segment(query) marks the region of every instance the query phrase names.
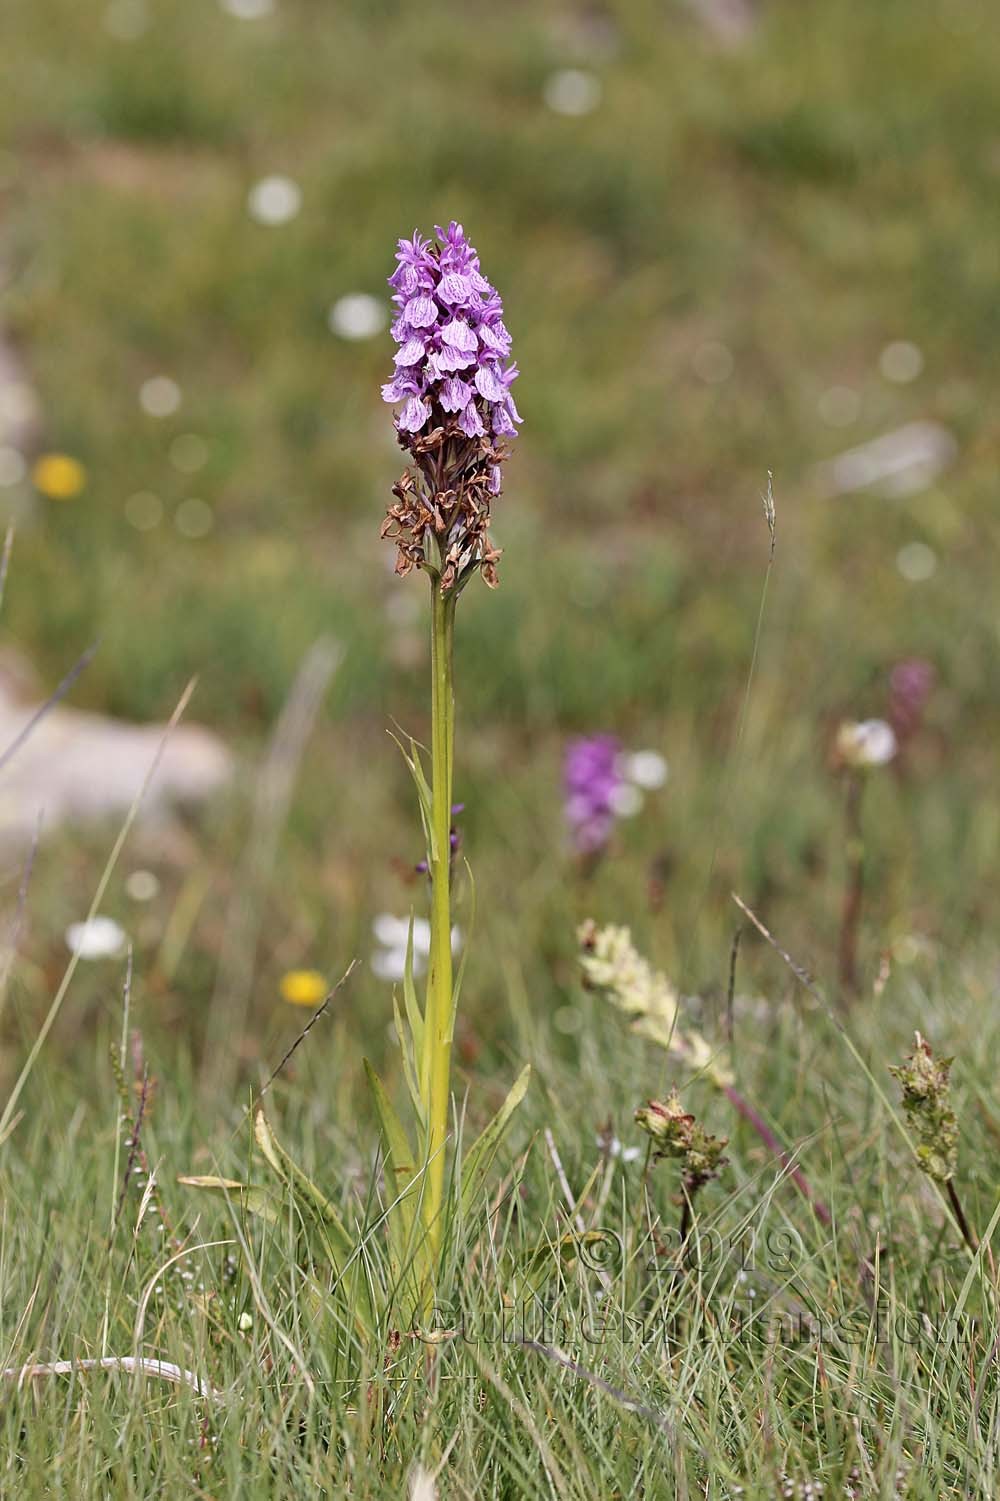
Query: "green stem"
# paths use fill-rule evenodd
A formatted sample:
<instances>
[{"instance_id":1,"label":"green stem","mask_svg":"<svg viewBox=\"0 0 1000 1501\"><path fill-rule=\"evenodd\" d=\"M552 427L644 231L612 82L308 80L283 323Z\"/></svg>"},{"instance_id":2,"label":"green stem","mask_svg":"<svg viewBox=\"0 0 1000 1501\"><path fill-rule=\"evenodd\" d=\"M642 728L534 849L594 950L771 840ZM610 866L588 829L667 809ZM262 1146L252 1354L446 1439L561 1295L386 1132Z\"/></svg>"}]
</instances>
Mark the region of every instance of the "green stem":
<instances>
[{"instance_id":1,"label":"green stem","mask_svg":"<svg viewBox=\"0 0 1000 1501\"><path fill-rule=\"evenodd\" d=\"M427 1129L428 1164L424 1200L424 1212L431 1266L436 1268L440 1253L445 1179L445 1148L449 1119L449 1093L453 1016L453 989L450 896L452 773L454 726L453 657L455 596L443 595L437 577L432 580L432 834L429 861L432 890L430 954L426 996L422 1082Z\"/></svg>"}]
</instances>

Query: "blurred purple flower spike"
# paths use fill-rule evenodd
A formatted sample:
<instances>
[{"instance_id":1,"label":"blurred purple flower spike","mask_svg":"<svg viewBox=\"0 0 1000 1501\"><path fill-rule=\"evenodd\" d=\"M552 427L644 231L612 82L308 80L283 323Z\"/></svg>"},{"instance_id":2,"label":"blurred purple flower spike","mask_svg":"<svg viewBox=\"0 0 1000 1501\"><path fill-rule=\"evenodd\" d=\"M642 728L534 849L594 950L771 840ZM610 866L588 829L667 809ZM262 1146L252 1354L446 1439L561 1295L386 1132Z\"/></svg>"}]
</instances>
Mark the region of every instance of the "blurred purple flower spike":
<instances>
[{"instance_id":1,"label":"blurred purple flower spike","mask_svg":"<svg viewBox=\"0 0 1000 1501\"><path fill-rule=\"evenodd\" d=\"M891 670L888 713L887 717L901 746L906 744L920 729L926 707L936 681L936 671L932 663L924 659L915 657L902 660Z\"/></svg>"},{"instance_id":2,"label":"blurred purple flower spike","mask_svg":"<svg viewBox=\"0 0 1000 1501\"><path fill-rule=\"evenodd\" d=\"M600 853L608 843L615 823L614 796L622 781L618 768L622 748L616 737L605 734L574 739L567 747L564 767L565 812L574 851L582 857L592 857Z\"/></svg>"}]
</instances>

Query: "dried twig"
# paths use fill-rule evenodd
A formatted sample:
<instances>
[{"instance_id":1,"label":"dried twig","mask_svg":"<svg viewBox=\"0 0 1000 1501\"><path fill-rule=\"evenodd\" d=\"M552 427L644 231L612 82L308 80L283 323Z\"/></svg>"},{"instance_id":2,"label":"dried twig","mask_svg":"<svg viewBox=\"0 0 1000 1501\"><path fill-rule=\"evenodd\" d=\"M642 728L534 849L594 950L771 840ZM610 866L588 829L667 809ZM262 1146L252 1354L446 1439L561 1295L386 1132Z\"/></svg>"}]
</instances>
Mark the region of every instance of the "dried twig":
<instances>
[{"instance_id":1,"label":"dried twig","mask_svg":"<svg viewBox=\"0 0 1000 1501\"><path fill-rule=\"evenodd\" d=\"M178 1385L185 1385L203 1397L219 1400L224 1393L202 1380L197 1374L173 1363L156 1358L125 1356L106 1356L108 1357L57 1361L10 1367L0 1370L0 1378L13 1381L20 1387L27 1381L44 1376L66 1375L84 1371L101 1370L118 1370L124 1372L158 1377Z\"/></svg>"}]
</instances>

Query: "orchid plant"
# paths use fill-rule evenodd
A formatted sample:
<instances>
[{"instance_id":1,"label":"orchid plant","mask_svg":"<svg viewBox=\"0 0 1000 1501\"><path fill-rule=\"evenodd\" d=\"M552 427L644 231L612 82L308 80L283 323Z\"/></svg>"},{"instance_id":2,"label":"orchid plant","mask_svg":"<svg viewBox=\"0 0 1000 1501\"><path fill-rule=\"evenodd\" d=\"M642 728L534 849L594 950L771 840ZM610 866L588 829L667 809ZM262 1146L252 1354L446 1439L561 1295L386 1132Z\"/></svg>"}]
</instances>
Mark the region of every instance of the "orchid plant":
<instances>
[{"instance_id":1,"label":"orchid plant","mask_svg":"<svg viewBox=\"0 0 1000 1501\"><path fill-rule=\"evenodd\" d=\"M449 1172L452 1040L465 960L455 974L452 955L453 779L455 718L453 652L456 612L461 593L476 574L495 588L500 554L490 536L493 502L499 497L506 446L521 420L510 392L518 369L509 359L511 345L500 296L481 271L479 257L457 222L427 239L418 233L399 241L393 275L395 375L382 389L383 400L400 408L395 420L398 441L410 460L396 484L381 535L397 547L396 574L423 571L429 583L431 628L431 719L430 776L421 745L409 737L400 745L416 786L426 848L423 863L430 885L430 937L426 984L422 1002L415 984L412 916L399 1004L394 996L394 1017L413 1118L407 1127L370 1063L365 1066L382 1130L387 1198L381 1217L387 1225L392 1276L381 1300L373 1291L361 1238L350 1233L333 1206L278 1142L261 1109L256 1114L255 1137L262 1154L318 1230L358 1329L370 1333L390 1315L396 1328L408 1318L427 1320L433 1310L450 1228L473 1208L482 1191L503 1132L526 1091L530 1069L525 1067L495 1117ZM204 1178L185 1181L242 1195L247 1209L274 1214L274 1206L257 1186Z\"/></svg>"},{"instance_id":2,"label":"orchid plant","mask_svg":"<svg viewBox=\"0 0 1000 1501\"><path fill-rule=\"evenodd\" d=\"M396 572L402 577L419 568L429 579L431 602L431 775L428 781L416 741L402 747L417 789L426 843L425 863L431 890L430 953L423 1009L418 1003L412 972L412 943L404 977L405 1018L396 1009L396 1023L418 1134L422 1141L425 1181L419 1196L423 1237L416 1237L419 1282L424 1292L434 1284L445 1222L446 1148L449 1121L451 1048L462 974L453 975L451 904L453 841L454 682L453 651L456 610L461 593L476 574L496 588L499 551L491 541L492 503L500 495L506 438L514 436L519 417L510 389L519 372L509 360L511 345L499 294L482 273L479 257L458 223L436 228L436 243L416 233L398 244L396 269L389 279L397 314L391 330L397 346L394 377L381 389L385 402L404 405L396 420L399 443L411 460L396 483L381 535L397 546ZM400 1203L412 1195L409 1139L381 1086L370 1072ZM503 1129L528 1085L525 1069L494 1123L466 1156L462 1198L469 1203Z\"/></svg>"}]
</instances>

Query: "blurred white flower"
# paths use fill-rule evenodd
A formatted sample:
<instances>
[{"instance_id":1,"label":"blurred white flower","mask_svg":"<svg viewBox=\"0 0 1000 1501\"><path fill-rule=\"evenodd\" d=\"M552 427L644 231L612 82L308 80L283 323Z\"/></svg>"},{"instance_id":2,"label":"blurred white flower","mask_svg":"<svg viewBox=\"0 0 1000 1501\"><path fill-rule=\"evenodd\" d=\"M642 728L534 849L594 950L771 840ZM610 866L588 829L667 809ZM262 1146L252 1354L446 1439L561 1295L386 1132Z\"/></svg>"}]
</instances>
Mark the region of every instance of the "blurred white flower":
<instances>
[{"instance_id":1,"label":"blurred white flower","mask_svg":"<svg viewBox=\"0 0 1000 1501\"><path fill-rule=\"evenodd\" d=\"M139 401L142 408L148 415L159 418L165 418L175 413L181 404L182 396L181 390L176 381L165 375L159 375L150 378L143 382L139 391Z\"/></svg>"},{"instance_id":2,"label":"blurred white flower","mask_svg":"<svg viewBox=\"0 0 1000 1501\"><path fill-rule=\"evenodd\" d=\"M916 379L924 368L924 358L920 348L910 341L898 340L890 343L882 350L879 361L880 370L884 378L895 383L908 383Z\"/></svg>"},{"instance_id":3,"label":"blurred white flower","mask_svg":"<svg viewBox=\"0 0 1000 1501\"><path fill-rule=\"evenodd\" d=\"M888 764L895 757L898 747L896 736L892 728L885 720L871 719L861 722L847 721L841 724L837 732L836 749L838 756L843 763L855 769L868 769Z\"/></svg>"},{"instance_id":4,"label":"blurred white flower","mask_svg":"<svg viewBox=\"0 0 1000 1501\"><path fill-rule=\"evenodd\" d=\"M9 487L19 484L26 477L27 467L24 457L14 446L0 446L0 487Z\"/></svg>"},{"instance_id":5,"label":"blurred white flower","mask_svg":"<svg viewBox=\"0 0 1000 1501\"><path fill-rule=\"evenodd\" d=\"M267 226L280 226L293 220L301 209L302 195L299 185L290 177L276 174L264 177L253 186L248 195L247 207L250 217L260 224Z\"/></svg>"},{"instance_id":6,"label":"blurred white flower","mask_svg":"<svg viewBox=\"0 0 1000 1501\"><path fill-rule=\"evenodd\" d=\"M933 550L923 542L914 541L904 545L897 554L896 565L899 572L908 582L924 582L934 575L937 568L937 557Z\"/></svg>"},{"instance_id":7,"label":"blurred white flower","mask_svg":"<svg viewBox=\"0 0 1000 1501\"><path fill-rule=\"evenodd\" d=\"M199 539L209 534L214 525L214 512L202 499L190 498L183 501L178 507L174 517L175 528L181 535L190 539Z\"/></svg>"},{"instance_id":8,"label":"blurred white flower","mask_svg":"<svg viewBox=\"0 0 1000 1501\"><path fill-rule=\"evenodd\" d=\"M127 498L124 508L126 518L133 527L140 531L148 531L154 529L163 518L163 507L161 499L151 492L139 491Z\"/></svg>"},{"instance_id":9,"label":"blurred white flower","mask_svg":"<svg viewBox=\"0 0 1000 1501\"><path fill-rule=\"evenodd\" d=\"M371 969L378 978L394 981L401 981L404 977L410 918L398 918L391 914L382 913L375 918L372 925L377 947L372 954ZM413 969L415 975L422 974L426 968L430 947L431 934L430 923L424 918L414 917L413 922ZM461 945L461 931L457 926L452 929L452 951L457 952Z\"/></svg>"},{"instance_id":10,"label":"blurred white flower","mask_svg":"<svg viewBox=\"0 0 1000 1501\"><path fill-rule=\"evenodd\" d=\"M30 385L21 380L0 378L0 430L26 426L35 421L39 415L39 399Z\"/></svg>"},{"instance_id":11,"label":"blurred white flower","mask_svg":"<svg viewBox=\"0 0 1000 1501\"><path fill-rule=\"evenodd\" d=\"M203 468L209 457L209 447L205 439L194 433L182 433L175 438L169 447L169 459L174 468L185 474L193 474Z\"/></svg>"},{"instance_id":12,"label":"blurred white flower","mask_svg":"<svg viewBox=\"0 0 1000 1501\"><path fill-rule=\"evenodd\" d=\"M602 91L600 80L592 73L579 69L562 69L551 74L545 82L543 95L546 105L555 112L567 116L583 116L595 110L600 103Z\"/></svg>"},{"instance_id":13,"label":"blurred white flower","mask_svg":"<svg viewBox=\"0 0 1000 1501\"><path fill-rule=\"evenodd\" d=\"M637 1146L625 1148L617 1137L612 1138L608 1143L602 1136L598 1136L594 1139L599 1147L606 1147L608 1154L611 1158L619 1158L624 1163L629 1163L638 1160L642 1154L642 1148Z\"/></svg>"},{"instance_id":14,"label":"blurred white flower","mask_svg":"<svg viewBox=\"0 0 1000 1501\"><path fill-rule=\"evenodd\" d=\"M614 815L620 818L626 818L635 816L641 811L644 801L643 794L639 787L629 782L621 782L609 791L607 802Z\"/></svg>"},{"instance_id":15,"label":"blurred white flower","mask_svg":"<svg viewBox=\"0 0 1000 1501\"><path fill-rule=\"evenodd\" d=\"M65 940L71 952L82 959L94 960L117 957L123 953L127 943L127 935L121 926L112 919L102 916L96 916L87 921L70 924L65 931Z\"/></svg>"},{"instance_id":16,"label":"blurred white flower","mask_svg":"<svg viewBox=\"0 0 1000 1501\"><path fill-rule=\"evenodd\" d=\"M400 918L387 913L381 913L373 920L373 933L377 942L386 947L406 947L410 926L410 918ZM430 945L430 924L425 918L413 917L413 943L415 953L428 953Z\"/></svg>"},{"instance_id":17,"label":"blurred white flower","mask_svg":"<svg viewBox=\"0 0 1000 1501\"><path fill-rule=\"evenodd\" d=\"M668 763L658 751L649 749L625 754L621 759L621 773L626 780L634 783L637 787L650 791L659 789L666 783L669 773Z\"/></svg>"},{"instance_id":18,"label":"blurred white flower","mask_svg":"<svg viewBox=\"0 0 1000 1501\"><path fill-rule=\"evenodd\" d=\"M156 875L151 871L140 869L131 873L126 880L125 885L126 894L134 901L144 903L153 900L160 891L160 883Z\"/></svg>"},{"instance_id":19,"label":"blurred white flower","mask_svg":"<svg viewBox=\"0 0 1000 1501\"><path fill-rule=\"evenodd\" d=\"M394 948L392 949L378 949L373 952L371 959L371 969L377 978L394 982L402 981L405 974L406 948ZM413 961L413 975L422 974L426 964L424 957L414 952Z\"/></svg>"},{"instance_id":20,"label":"blurred white flower","mask_svg":"<svg viewBox=\"0 0 1000 1501\"><path fill-rule=\"evenodd\" d=\"M330 308L328 321L331 331L340 337L349 340L363 340L376 336L386 325L386 312L384 304L378 299L366 293L351 293L340 298Z\"/></svg>"}]
</instances>

